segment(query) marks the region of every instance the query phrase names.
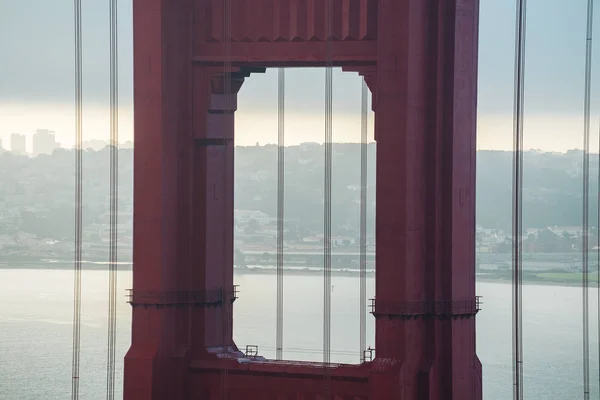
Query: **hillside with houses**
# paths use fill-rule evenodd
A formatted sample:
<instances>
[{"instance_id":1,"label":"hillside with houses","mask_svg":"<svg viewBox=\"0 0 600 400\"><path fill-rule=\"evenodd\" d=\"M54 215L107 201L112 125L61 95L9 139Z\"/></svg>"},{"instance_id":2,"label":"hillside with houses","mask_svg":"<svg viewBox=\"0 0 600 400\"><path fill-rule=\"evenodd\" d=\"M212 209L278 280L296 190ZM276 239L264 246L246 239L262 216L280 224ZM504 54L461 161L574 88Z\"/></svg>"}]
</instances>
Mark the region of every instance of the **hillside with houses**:
<instances>
[{"instance_id":1,"label":"hillside with houses","mask_svg":"<svg viewBox=\"0 0 600 400\"><path fill-rule=\"evenodd\" d=\"M4 264L42 260L72 260L74 224L74 151L57 148L53 153L30 157L3 152L0 156L0 247ZM582 194L583 180L581 151L574 150L564 153L526 152L524 156L523 227L524 251L530 253L565 253L582 251ZM276 145L236 147L235 214L235 234L237 254L260 251L267 253L276 248L277 150ZM324 150L320 144L306 143L285 148L285 198L284 247L289 253L322 251L323 214ZM512 234L512 153L501 151L479 151L477 162L477 251L482 254L504 254L511 252ZM332 196L332 215L333 251L342 254L357 253L359 238L360 174L360 144L338 143L334 145ZM109 228L109 151L107 147L101 150L85 149L83 156L83 196L84 258L98 260L107 259ZM119 239L120 259L127 262L131 259L133 192L133 149L120 149L119 154ZM368 252L374 251L375 185L376 157L374 143L368 146L367 231ZM590 251L597 242L597 178L590 179ZM598 155L592 155L590 177L597 177Z\"/></svg>"}]
</instances>

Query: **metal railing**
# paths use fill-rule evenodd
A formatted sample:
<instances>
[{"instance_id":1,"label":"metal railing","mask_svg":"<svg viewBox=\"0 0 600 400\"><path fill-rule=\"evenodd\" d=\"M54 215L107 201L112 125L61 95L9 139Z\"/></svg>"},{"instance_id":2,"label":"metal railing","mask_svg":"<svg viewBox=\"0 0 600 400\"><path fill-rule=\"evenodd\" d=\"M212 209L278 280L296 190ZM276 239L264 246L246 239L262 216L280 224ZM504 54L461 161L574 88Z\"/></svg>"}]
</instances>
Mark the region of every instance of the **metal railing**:
<instances>
[{"instance_id":1,"label":"metal railing","mask_svg":"<svg viewBox=\"0 0 600 400\"><path fill-rule=\"evenodd\" d=\"M369 307L371 313L375 315L402 316L408 317L413 316L468 316L477 314L481 309L482 303L480 295L473 298L465 300L431 300L406 302L390 301L376 301L376 299L370 299Z\"/></svg>"},{"instance_id":2,"label":"metal railing","mask_svg":"<svg viewBox=\"0 0 600 400\"><path fill-rule=\"evenodd\" d=\"M373 349L370 347L363 351L362 358L361 362L369 362L373 361L375 354L375 349Z\"/></svg>"},{"instance_id":3,"label":"metal railing","mask_svg":"<svg viewBox=\"0 0 600 400\"><path fill-rule=\"evenodd\" d=\"M146 305L165 306L188 305L218 306L227 301L234 302L238 297L238 285L234 285L230 290L223 290L222 288L206 290L178 290L154 291L127 289L127 295L126 293L127 302L133 305Z\"/></svg>"},{"instance_id":4,"label":"metal railing","mask_svg":"<svg viewBox=\"0 0 600 400\"><path fill-rule=\"evenodd\" d=\"M246 357L258 357L258 351L259 349L257 345L246 345L245 353Z\"/></svg>"}]
</instances>

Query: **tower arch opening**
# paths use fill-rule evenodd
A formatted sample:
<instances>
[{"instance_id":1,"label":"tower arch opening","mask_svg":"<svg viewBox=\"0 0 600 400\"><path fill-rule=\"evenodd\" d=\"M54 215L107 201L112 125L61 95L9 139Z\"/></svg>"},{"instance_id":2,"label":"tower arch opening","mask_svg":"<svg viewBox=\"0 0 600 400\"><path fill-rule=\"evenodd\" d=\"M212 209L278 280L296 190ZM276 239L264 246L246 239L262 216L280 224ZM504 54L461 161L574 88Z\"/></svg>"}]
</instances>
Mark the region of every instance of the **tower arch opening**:
<instances>
[{"instance_id":1,"label":"tower arch opening","mask_svg":"<svg viewBox=\"0 0 600 400\"><path fill-rule=\"evenodd\" d=\"M284 265L284 279L283 358L291 360L322 361L323 340L323 267L324 185L325 69L321 67L308 68L285 68L284 123L285 152L283 261ZM265 73L253 75L245 81L238 95L238 109L236 113L235 222L235 258L234 281L245 301L237 302L234 311L234 335L236 343L243 349L247 345L258 346L258 353L268 358L276 358L277 231L278 93L277 69L267 69ZM341 68L333 68L332 158L332 294L331 328L334 341L331 351L332 362L359 363L361 359L359 310L360 284L361 118L361 94L363 78L357 74L343 72ZM375 150L370 92L367 92L368 184L367 254L369 298L374 296L374 240ZM372 316L367 317L369 334L367 343L374 345Z\"/></svg>"}]
</instances>

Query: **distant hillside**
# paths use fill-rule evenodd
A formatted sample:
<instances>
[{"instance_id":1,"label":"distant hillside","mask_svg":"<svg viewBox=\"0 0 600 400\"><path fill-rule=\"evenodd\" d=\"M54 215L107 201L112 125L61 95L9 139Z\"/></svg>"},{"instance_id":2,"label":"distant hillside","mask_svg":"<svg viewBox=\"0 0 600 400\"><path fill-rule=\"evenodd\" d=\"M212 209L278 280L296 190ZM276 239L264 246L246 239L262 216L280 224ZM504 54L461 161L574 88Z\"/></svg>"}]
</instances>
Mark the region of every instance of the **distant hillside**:
<instances>
[{"instance_id":1,"label":"distant hillside","mask_svg":"<svg viewBox=\"0 0 600 400\"><path fill-rule=\"evenodd\" d=\"M523 227L540 228L554 225L565 226L581 226L583 180L581 151L570 151L564 154L529 151L524 154ZM317 228L322 221L324 147L315 144L286 148L286 216L301 221L309 221ZM510 230L512 213L513 171L513 153L505 151L478 151L477 156L477 222L484 227ZM236 182L236 208L257 209L275 216L276 204L276 164L277 146L237 147ZM352 225L357 225L360 177L360 144L334 144L333 189L334 228L348 222ZM597 218L598 155L590 155L590 226L594 225ZM374 201L375 167L375 144L369 144L368 160L369 180L369 205ZM374 207L369 207L369 214L374 216Z\"/></svg>"},{"instance_id":2,"label":"distant hillside","mask_svg":"<svg viewBox=\"0 0 600 400\"><path fill-rule=\"evenodd\" d=\"M31 158L4 153L0 154L0 233L18 230L41 235L54 235L65 237L72 235L73 223L74 152L61 149L52 154ZM540 228L553 225L566 226L581 225L582 211L582 152L575 151L559 154L531 151L524 154L524 228ZM324 147L317 144L286 147L286 169L285 216L298 229L318 232L323 230L323 215ZM277 148L273 145L236 148L235 208L262 211L272 216L276 215ZM512 153L500 151L479 151L477 163L477 223L487 228L510 229L512 208ZM333 164L333 231L337 234L356 234L358 226L360 191L360 144L335 144ZM97 220L107 210L109 181L109 151L105 149L100 151L87 150L84 155L84 223L89 224ZM131 213L133 194L132 149L122 149L119 154L121 211ZM592 155L590 177L590 226L597 217L597 187L598 155ZM369 220L373 221L375 193L375 144L369 144Z\"/></svg>"},{"instance_id":3,"label":"distant hillside","mask_svg":"<svg viewBox=\"0 0 600 400\"><path fill-rule=\"evenodd\" d=\"M523 183L523 228L543 228L549 226L578 226L582 225L583 187L583 153L577 149L563 154L532 151L524 152ZM512 210L513 170L513 152L497 151L479 151L477 155L477 220L479 225L491 228L509 229L511 225ZM590 226L596 226L598 211L598 154L590 155L589 204L590 208L589 219Z\"/></svg>"}]
</instances>

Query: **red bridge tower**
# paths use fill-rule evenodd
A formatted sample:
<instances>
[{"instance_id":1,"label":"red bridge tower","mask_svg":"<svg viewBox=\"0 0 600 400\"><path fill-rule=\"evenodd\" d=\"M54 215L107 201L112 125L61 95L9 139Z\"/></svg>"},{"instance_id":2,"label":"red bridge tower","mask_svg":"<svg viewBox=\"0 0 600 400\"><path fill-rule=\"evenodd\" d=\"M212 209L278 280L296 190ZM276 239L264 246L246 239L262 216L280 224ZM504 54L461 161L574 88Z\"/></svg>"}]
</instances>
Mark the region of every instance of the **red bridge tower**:
<instances>
[{"instance_id":1,"label":"red bridge tower","mask_svg":"<svg viewBox=\"0 0 600 400\"><path fill-rule=\"evenodd\" d=\"M232 338L232 310L236 295L233 283L233 233L234 115L236 94L246 77L267 67L326 66L325 0L231 0L231 52L225 53L222 24L224 0L134 0L135 169L133 288L130 301L133 308L132 345L125 358L124 400L220 400L224 381L227 385L230 400L275 399L324 399L324 368L313 363L249 360L238 350ZM476 355L475 316L480 306L475 295L475 155L478 12L479 0L334 0L330 57L334 65L363 75L372 92L377 146L376 297L371 308L376 320L376 359L359 365L334 365L328 374L331 399L342 400L481 400L481 365ZM224 85L224 63L229 60L232 85Z\"/></svg>"}]
</instances>

